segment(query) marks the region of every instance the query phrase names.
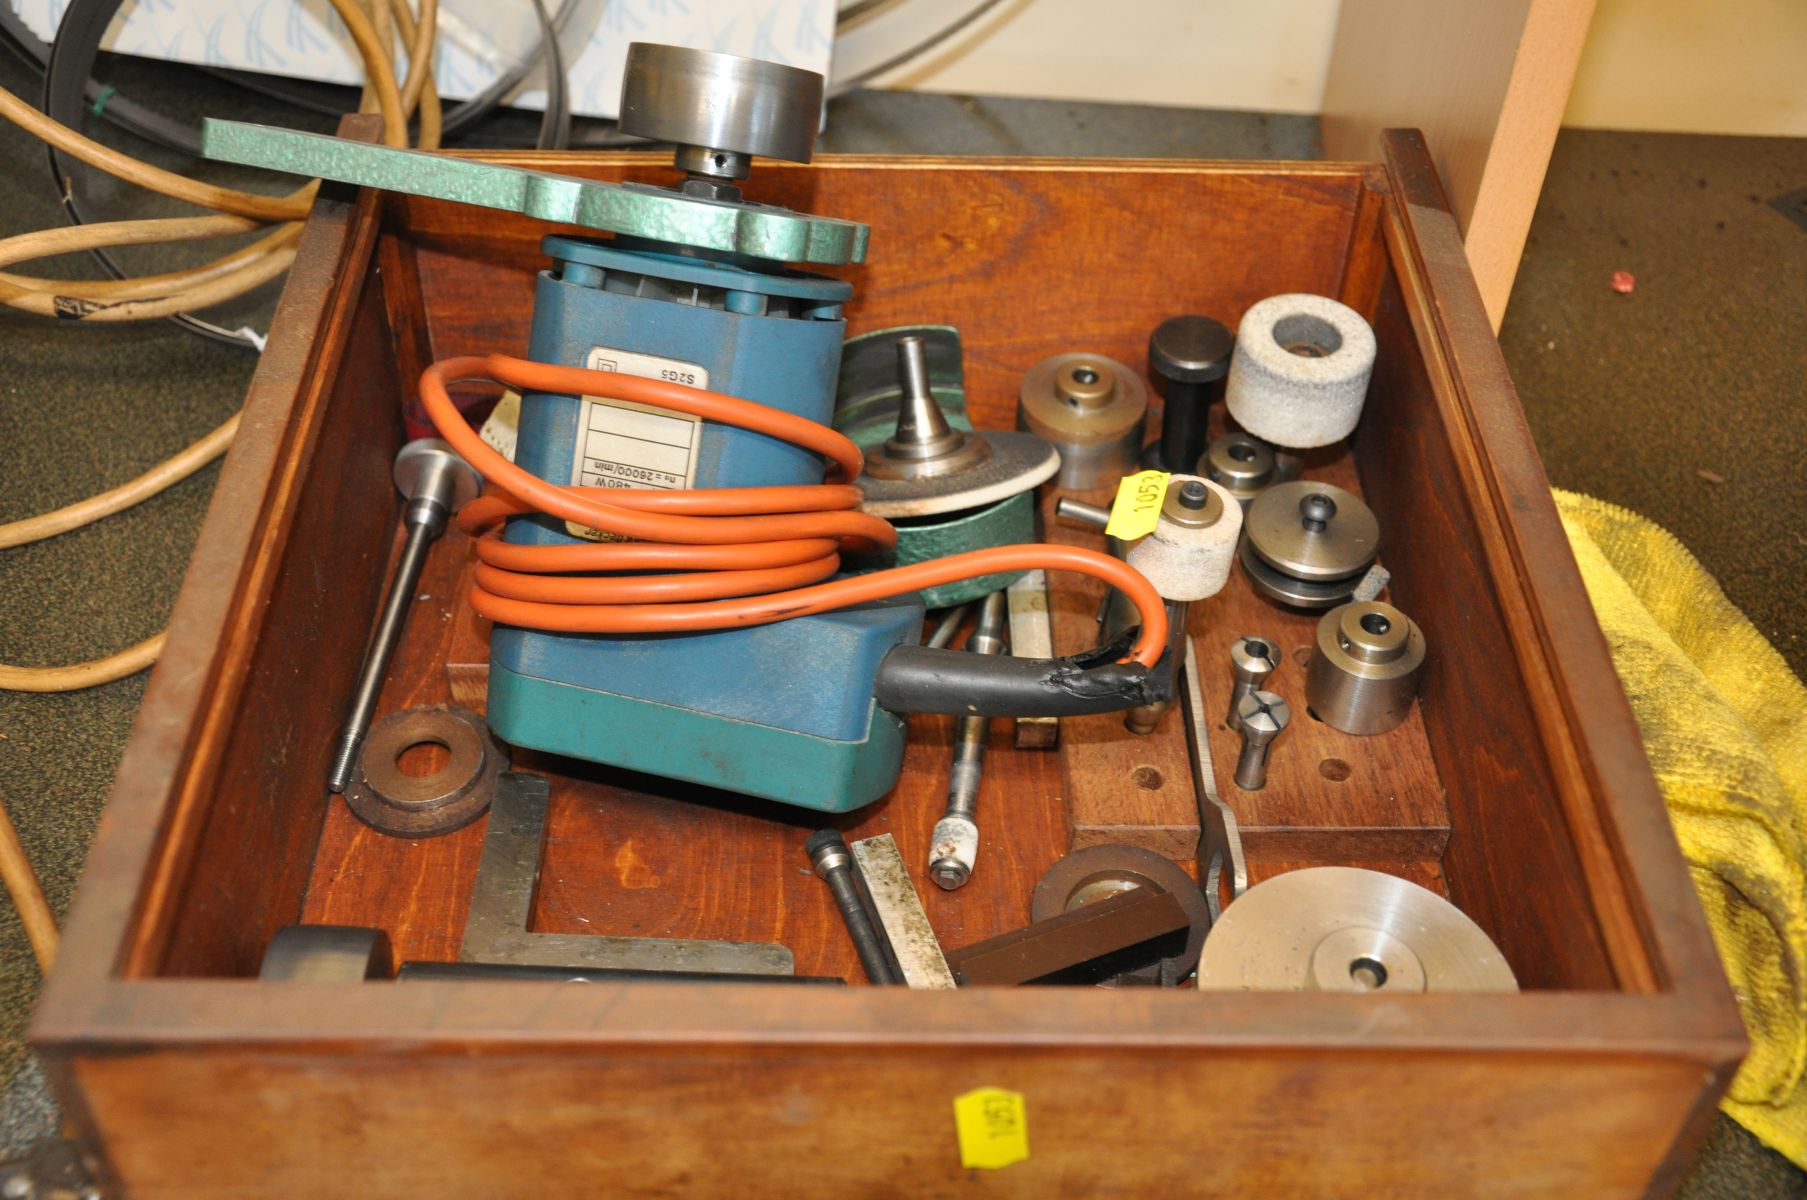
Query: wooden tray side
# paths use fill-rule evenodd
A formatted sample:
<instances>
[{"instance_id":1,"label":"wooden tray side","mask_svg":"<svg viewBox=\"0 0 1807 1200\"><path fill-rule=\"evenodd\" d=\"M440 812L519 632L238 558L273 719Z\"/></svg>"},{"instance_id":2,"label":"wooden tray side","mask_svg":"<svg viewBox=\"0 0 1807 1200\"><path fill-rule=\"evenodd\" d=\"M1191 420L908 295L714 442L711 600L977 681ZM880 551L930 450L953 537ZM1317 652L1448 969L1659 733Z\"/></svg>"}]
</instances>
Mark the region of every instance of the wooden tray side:
<instances>
[{"instance_id":1,"label":"wooden tray side","mask_svg":"<svg viewBox=\"0 0 1807 1200\"><path fill-rule=\"evenodd\" d=\"M253 976L274 929L299 919L304 888L327 807L325 780L369 626L386 585L400 504L388 474L402 435L395 398L401 394L378 274L366 279L344 329L335 365L321 371L331 382L312 427L318 433L280 545L269 552L273 578L260 617L264 632L224 669L243 680L210 784L213 797L175 906L159 975Z\"/></svg>"},{"instance_id":2,"label":"wooden tray side","mask_svg":"<svg viewBox=\"0 0 1807 1200\"><path fill-rule=\"evenodd\" d=\"M1523 693L1514 703L1475 713L1470 740L1432 739L1447 780L1461 780L1477 746L1503 723L1519 725L1507 742L1553 777L1554 791L1534 793L1520 826L1487 817L1500 792L1451 788L1452 838L1445 864L1455 898L1482 920L1495 913L1504 943L1526 919L1556 922L1540 939L1566 953L1563 936L1580 913L1591 913L1618 987L1647 992L1695 979L1693 1015L1736 1036L1738 1019L1626 701L1549 493L1549 487L1434 170L1416 131L1393 131L1386 140L1390 181L1399 198L1386 226L1401 285L1400 305L1416 327L1441 433L1402 429L1379 446L1419 455L1373 472L1383 505L1417 504L1399 486L1405 472L1446 460L1468 496L1466 521L1473 523L1461 556L1485 577L1474 586L1474 600L1490 604L1498 622L1476 622L1477 640L1497 638L1496 653L1474 659L1453 713L1516 675ZM1432 578L1451 564L1430 561L1421 541L1417 568ZM1579 903L1551 905L1552 889L1565 889ZM1481 767L1477 783L1494 773Z\"/></svg>"},{"instance_id":3,"label":"wooden tray side","mask_svg":"<svg viewBox=\"0 0 1807 1200\"><path fill-rule=\"evenodd\" d=\"M347 272L360 281L374 233L374 198L328 187L314 209L246 401L240 432L225 463L170 621L167 645L147 688L65 929L58 967L47 982L43 1011L115 975L157 974L176 940L195 939L195 967L213 973L239 969L271 914L297 911L320 818L277 805L248 761L229 766L231 754L261 756L262 750L238 740L240 712L248 695L269 698L297 685L323 696L344 696L356 667L356 644L332 645L333 624L314 633L315 660L296 678L261 650L271 598L324 583L345 610L371 606L381 582L372 570L286 581L282 566L296 504L322 482L307 470L322 431L309 412L331 402L329 380L360 289L340 286ZM394 516L353 510L339 515L345 536L357 547L381 545L379 529ZM341 495L371 495L371 482L355 454L342 464ZM198 879L206 901L191 912L190 891ZM387 456L381 446L371 449L386 471ZM323 446L337 449L337 435L327 434Z\"/></svg>"},{"instance_id":4,"label":"wooden tray side","mask_svg":"<svg viewBox=\"0 0 1807 1200\"><path fill-rule=\"evenodd\" d=\"M1366 496L1382 521L1384 563L1393 573L1394 601L1425 630L1429 653L1421 693L1426 728L1452 817L1444 861L1452 898L1496 940L1526 987L1613 987L1614 980L1546 754L1469 507L1452 501L1467 489L1441 427L1426 417L1436 406L1422 356L1413 352L1410 321L1397 281L1387 281L1374 321L1380 344L1373 393L1393 401L1366 409L1357 452Z\"/></svg>"},{"instance_id":5,"label":"wooden tray side","mask_svg":"<svg viewBox=\"0 0 1807 1200\"><path fill-rule=\"evenodd\" d=\"M762 162L752 183L763 201L869 222L875 231L868 263L826 271L852 280L856 294L845 312L850 334L925 321L955 325L964 334L968 408L980 427L1013 428L1021 374L1041 358L1069 350L1088 350L1116 358L1140 373L1145 367L1146 331L1173 312L1206 312L1233 325L1252 302L1286 290L1337 294L1343 283L1357 210L1373 173L1351 165L1287 164L1281 167L1190 163L885 159L847 156L826 158L813 168ZM519 351L526 343L533 273L545 224L440 202L399 197L409 239L418 247L421 283L436 355ZM568 155L523 153L507 161L594 178L662 181L670 169L645 154ZM1182 271L1154 246L1185 245L1187 260L1209 265ZM1186 188L1146 188L1149 172L1185 177ZM1147 252L1125 255L1126 228L1134 245Z\"/></svg>"},{"instance_id":6,"label":"wooden tray side","mask_svg":"<svg viewBox=\"0 0 1807 1200\"><path fill-rule=\"evenodd\" d=\"M1391 1197L1571 1195L1605 1198L1645 1196L1699 1083L1688 1062L1604 1056L1585 1062L1538 1053L1490 1058L1462 1052L1303 1054L1264 1049L1167 1052L1011 1049L994 1045L876 1050L827 1046L780 1051L698 1046L642 1051L626 1059L545 1053L361 1055L329 1051L169 1052L79 1063L79 1083L98 1100L96 1115L135 1200L208 1200L242 1196L250 1178L261 1196L331 1193L375 1197L466 1195L498 1200L550 1196L945 1197L983 1190L998 1197L1373 1194ZM951 1101L979 1086L1004 1086L1024 1096L1030 1157L997 1172L960 1169ZM156 1112L156 1136L143 1136L144 1114Z\"/></svg>"}]
</instances>

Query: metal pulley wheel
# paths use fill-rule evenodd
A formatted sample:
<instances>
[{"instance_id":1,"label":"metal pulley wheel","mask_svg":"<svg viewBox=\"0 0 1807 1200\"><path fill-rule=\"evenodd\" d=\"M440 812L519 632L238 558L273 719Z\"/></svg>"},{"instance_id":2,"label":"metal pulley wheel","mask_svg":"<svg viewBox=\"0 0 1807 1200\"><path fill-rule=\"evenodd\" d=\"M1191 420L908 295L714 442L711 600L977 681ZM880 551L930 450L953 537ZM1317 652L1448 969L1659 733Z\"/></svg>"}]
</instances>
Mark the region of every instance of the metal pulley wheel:
<instances>
[{"instance_id":1,"label":"metal pulley wheel","mask_svg":"<svg viewBox=\"0 0 1807 1200\"><path fill-rule=\"evenodd\" d=\"M1309 609L1327 608L1348 601L1377 555L1380 536L1379 522L1369 507L1352 492L1320 481L1298 480L1267 488L1249 505L1245 525L1246 536L1239 556L1257 590L1282 603Z\"/></svg>"},{"instance_id":2,"label":"metal pulley wheel","mask_svg":"<svg viewBox=\"0 0 1807 1200\"><path fill-rule=\"evenodd\" d=\"M1060 459L1054 448L1038 437L1022 432L974 431L964 417L964 399L957 334L905 329L888 332L881 342L861 344L862 368L853 379L844 369L842 381L847 423L857 425L866 465L857 483L863 494L862 511L897 522L898 542L893 549L849 560L850 570L865 571L913 564L981 548L1034 541L1033 489L1055 473ZM961 604L1010 585L1019 573L1001 573L924 589L921 598L930 607ZM880 368L872 355L889 348L894 389L879 390L871 381ZM875 418L889 414L889 428L875 429ZM962 420L950 421L949 403ZM837 428L842 425L842 409L837 409Z\"/></svg>"},{"instance_id":3,"label":"metal pulley wheel","mask_svg":"<svg viewBox=\"0 0 1807 1200\"><path fill-rule=\"evenodd\" d=\"M1109 485L1137 469L1147 408L1147 393L1140 376L1121 363L1098 354L1066 352L1040 361L1025 374L1019 397L1018 426L1052 443L1059 450L1060 468L1055 482L1063 488L1084 490Z\"/></svg>"},{"instance_id":4,"label":"metal pulley wheel","mask_svg":"<svg viewBox=\"0 0 1807 1200\"><path fill-rule=\"evenodd\" d=\"M1347 867L1319 867L1287 872L1252 887L1224 910L1207 937L1198 967L1199 989L1411 993L1434 992L1503 992L1519 990L1513 973L1488 935L1454 905L1427 889L1386 873Z\"/></svg>"},{"instance_id":5,"label":"metal pulley wheel","mask_svg":"<svg viewBox=\"0 0 1807 1200\"><path fill-rule=\"evenodd\" d=\"M619 123L621 133L679 145L678 165L689 171L737 179L747 176L750 157L756 155L803 163L810 162L822 117L824 81L820 74L784 64L670 45L638 42L629 45L624 71Z\"/></svg>"},{"instance_id":6,"label":"metal pulley wheel","mask_svg":"<svg viewBox=\"0 0 1807 1200\"><path fill-rule=\"evenodd\" d=\"M843 344L832 427L853 441L865 453L895 434L906 380L899 369L899 343L906 338L919 338L930 393L952 427L967 432L973 428L967 412L964 384L962 343L957 329L951 326L915 325L880 329L848 338Z\"/></svg>"},{"instance_id":7,"label":"metal pulley wheel","mask_svg":"<svg viewBox=\"0 0 1807 1200\"><path fill-rule=\"evenodd\" d=\"M890 438L865 450L865 471L857 482L863 494L862 511L888 519L922 517L963 511L1005 500L1028 491L1055 473L1060 460L1053 446L1030 434L955 429L932 392L924 339L908 334L895 342L900 391L896 424Z\"/></svg>"}]
</instances>

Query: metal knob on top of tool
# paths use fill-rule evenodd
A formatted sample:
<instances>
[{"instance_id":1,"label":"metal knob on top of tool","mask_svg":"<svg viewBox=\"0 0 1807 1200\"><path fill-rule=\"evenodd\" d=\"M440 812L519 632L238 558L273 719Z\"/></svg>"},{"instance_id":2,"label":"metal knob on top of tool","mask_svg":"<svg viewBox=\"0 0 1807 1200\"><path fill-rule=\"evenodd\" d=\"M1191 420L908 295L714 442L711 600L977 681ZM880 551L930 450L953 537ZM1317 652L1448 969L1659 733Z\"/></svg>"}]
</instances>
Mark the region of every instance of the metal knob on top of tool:
<instances>
[{"instance_id":1,"label":"metal knob on top of tool","mask_svg":"<svg viewBox=\"0 0 1807 1200\"><path fill-rule=\"evenodd\" d=\"M1238 556L1256 590L1280 603L1304 609L1326 609L1354 598L1366 586L1379 590L1369 575L1378 553L1381 532L1377 518L1363 500L1340 487L1312 480L1297 480L1267 488L1251 503L1246 520L1247 535Z\"/></svg>"}]
</instances>

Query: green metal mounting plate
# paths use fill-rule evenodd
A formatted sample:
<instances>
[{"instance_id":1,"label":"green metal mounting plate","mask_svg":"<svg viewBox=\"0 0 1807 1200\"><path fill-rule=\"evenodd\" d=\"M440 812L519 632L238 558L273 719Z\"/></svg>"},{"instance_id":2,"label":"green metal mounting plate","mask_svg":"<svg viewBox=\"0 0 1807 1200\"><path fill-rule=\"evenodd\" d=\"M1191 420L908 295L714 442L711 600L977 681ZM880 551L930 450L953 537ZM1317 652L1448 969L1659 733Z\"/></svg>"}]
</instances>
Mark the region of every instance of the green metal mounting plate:
<instances>
[{"instance_id":1,"label":"green metal mounting plate","mask_svg":"<svg viewBox=\"0 0 1807 1200\"><path fill-rule=\"evenodd\" d=\"M202 152L212 159L519 213L542 220L776 261L830 265L863 262L870 231L864 224L749 203L694 197L647 185L601 182L418 151L396 149L254 124L210 119L203 122Z\"/></svg>"}]
</instances>

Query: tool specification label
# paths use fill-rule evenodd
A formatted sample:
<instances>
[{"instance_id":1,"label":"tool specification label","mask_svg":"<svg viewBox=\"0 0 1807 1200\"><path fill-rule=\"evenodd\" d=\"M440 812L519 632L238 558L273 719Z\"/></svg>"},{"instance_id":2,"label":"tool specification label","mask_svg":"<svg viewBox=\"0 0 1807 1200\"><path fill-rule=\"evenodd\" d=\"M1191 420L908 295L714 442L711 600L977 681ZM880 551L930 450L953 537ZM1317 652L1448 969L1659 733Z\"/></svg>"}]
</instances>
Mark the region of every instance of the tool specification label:
<instances>
[{"instance_id":1,"label":"tool specification label","mask_svg":"<svg viewBox=\"0 0 1807 1200\"><path fill-rule=\"evenodd\" d=\"M574 485L600 487L679 489L693 486L701 419L628 401L585 396L581 408L572 477ZM591 349L585 364L588 368L706 388L709 374L703 367L674 360L598 347Z\"/></svg>"},{"instance_id":2,"label":"tool specification label","mask_svg":"<svg viewBox=\"0 0 1807 1200\"><path fill-rule=\"evenodd\" d=\"M585 395L580 406L571 477L574 486L617 488L685 489L693 486L702 423L699 417L629 401ZM598 346L590 350L585 367L707 389L709 382L708 370L696 364ZM608 540L604 533L567 522L569 532L596 540Z\"/></svg>"}]
</instances>

